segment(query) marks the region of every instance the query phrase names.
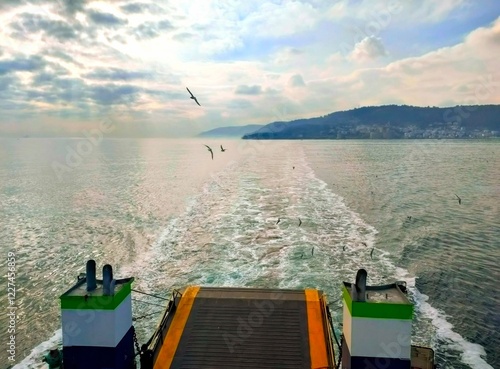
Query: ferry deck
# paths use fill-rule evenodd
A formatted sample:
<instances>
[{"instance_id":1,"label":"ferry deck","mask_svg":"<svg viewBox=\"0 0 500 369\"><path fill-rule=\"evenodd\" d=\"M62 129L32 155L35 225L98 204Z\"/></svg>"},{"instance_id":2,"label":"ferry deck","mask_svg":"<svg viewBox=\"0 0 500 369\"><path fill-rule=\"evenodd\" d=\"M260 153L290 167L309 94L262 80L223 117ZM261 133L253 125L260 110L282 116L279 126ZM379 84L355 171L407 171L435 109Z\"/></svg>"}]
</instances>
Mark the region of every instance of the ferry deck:
<instances>
[{"instance_id":1,"label":"ferry deck","mask_svg":"<svg viewBox=\"0 0 500 369\"><path fill-rule=\"evenodd\" d=\"M145 293L131 288L134 278L114 279L111 265L103 266L103 279L97 279L95 260L88 260L86 273L79 276L75 285L61 295L61 308L63 359L65 369L137 369L136 359L139 355L140 369L222 369L227 368L254 369L258 368L281 369L370 369L374 368L395 369L435 369L433 349L411 345L413 305L407 297L404 282L375 286L366 285L367 273L363 268L358 271L355 283L344 282L342 287L343 313L342 334L337 334L333 325L326 296L322 291L315 289L296 290L189 286L179 291L174 291L155 330L146 343L140 346L133 325L132 292Z\"/></svg>"}]
</instances>

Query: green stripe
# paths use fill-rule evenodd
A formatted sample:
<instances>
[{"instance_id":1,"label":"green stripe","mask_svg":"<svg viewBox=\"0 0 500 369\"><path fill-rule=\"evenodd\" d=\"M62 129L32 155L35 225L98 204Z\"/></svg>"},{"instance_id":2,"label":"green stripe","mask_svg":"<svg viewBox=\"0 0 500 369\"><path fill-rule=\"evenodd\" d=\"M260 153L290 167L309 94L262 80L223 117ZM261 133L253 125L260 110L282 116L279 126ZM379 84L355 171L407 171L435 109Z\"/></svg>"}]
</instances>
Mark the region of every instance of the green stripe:
<instances>
[{"instance_id":1,"label":"green stripe","mask_svg":"<svg viewBox=\"0 0 500 369\"><path fill-rule=\"evenodd\" d=\"M381 302L353 302L351 298L350 293L344 285L343 287L343 299L352 317L380 318L381 319L390 319L411 320L413 317L413 304L400 304Z\"/></svg>"},{"instance_id":2,"label":"green stripe","mask_svg":"<svg viewBox=\"0 0 500 369\"><path fill-rule=\"evenodd\" d=\"M352 300L350 294L350 293L344 285L342 289L343 295L343 299L352 317Z\"/></svg>"},{"instance_id":3,"label":"green stripe","mask_svg":"<svg viewBox=\"0 0 500 369\"><path fill-rule=\"evenodd\" d=\"M128 282L124 283L114 296L88 296L86 300L84 296L71 296L63 295L60 297L61 301L61 309L70 310L68 309L89 310L115 310L131 292L131 286L133 279Z\"/></svg>"}]
</instances>

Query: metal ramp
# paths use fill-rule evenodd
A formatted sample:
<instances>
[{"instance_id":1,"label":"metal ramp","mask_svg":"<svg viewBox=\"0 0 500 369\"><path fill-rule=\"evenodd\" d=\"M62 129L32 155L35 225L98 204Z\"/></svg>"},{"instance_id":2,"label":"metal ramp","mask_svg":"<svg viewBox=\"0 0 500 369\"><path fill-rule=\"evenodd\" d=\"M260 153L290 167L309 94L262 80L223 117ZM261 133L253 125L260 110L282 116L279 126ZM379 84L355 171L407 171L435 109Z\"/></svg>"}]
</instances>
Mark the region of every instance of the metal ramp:
<instances>
[{"instance_id":1,"label":"metal ramp","mask_svg":"<svg viewBox=\"0 0 500 369\"><path fill-rule=\"evenodd\" d=\"M219 369L230 368L253 369L257 368L288 369L334 368L334 355L330 337L326 309L326 301L321 292L313 289L299 290L278 290L266 289L187 287L167 311L149 345L152 355L152 369Z\"/></svg>"}]
</instances>

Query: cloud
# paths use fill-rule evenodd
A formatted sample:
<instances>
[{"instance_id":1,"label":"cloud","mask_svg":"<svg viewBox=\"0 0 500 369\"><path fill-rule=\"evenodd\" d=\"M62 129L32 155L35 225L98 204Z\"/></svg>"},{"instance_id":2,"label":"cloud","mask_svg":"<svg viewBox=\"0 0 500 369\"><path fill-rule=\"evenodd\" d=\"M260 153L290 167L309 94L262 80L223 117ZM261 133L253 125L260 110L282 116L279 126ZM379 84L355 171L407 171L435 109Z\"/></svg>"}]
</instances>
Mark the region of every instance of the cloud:
<instances>
[{"instance_id":1,"label":"cloud","mask_svg":"<svg viewBox=\"0 0 500 369\"><path fill-rule=\"evenodd\" d=\"M10 9L11 8L24 4L24 1L20 0L2 0L0 3L0 10Z\"/></svg>"},{"instance_id":2,"label":"cloud","mask_svg":"<svg viewBox=\"0 0 500 369\"><path fill-rule=\"evenodd\" d=\"M328 18L338 21L353 20L363 21L363 26L367 26L372 22L374 26L385 28L391 24L403 24L409 27L419 24L423 24L436 23L450 17L450 15L458 11L467 11L469 0L445 0L441 1L429 0L361 0L357 1L345 0L341 0L334 3L327 12Z\"/></svg>"},{"instance_id":3,"label":"cloud","mask_svg":"<svg viewBox=\"0 0 500 369\"><path fill-rule=\"evenodd\" d=\"M422 22L435 23L440 21L446 17L449 17L452 12L459 10L467 10L468 0L443 0L438 2L430 0L421 1L413 0L408 3L407 8L408 14L411 14L411 19Z\"/></svg>"},{"instance_id":4,"label":"cloud","mask_svg":"<svg viewBox=\"0 0 500 369\"><path fill-rule=\"evenodd\" d=\"M110 13L99 12L95 10L91 10L87 12L87 13L91 21L95 24L110 27L115 27L127 24L129 22L125 19L122 19Z\"/></svg>"},{"instance_id":5,"label":"cloud","mask_svg":"<svg viewBox=\"0 0 500 369\"><path fill-rule=\"evenodd\" d=\"M35 33L41 32L60 41L67 41L76 38L80 27L68 23L64 21L45 18L38 14L26 13L21 13L16 19L16 21L10 23L10 27L17 32L13 35L18 38L26 38L28 34L32 38Z\"/></svg>"},{"instance_id":6,"label":"cloud","mask_svg":"<svg viewBox=\"0 0 500 369\"><path fill-rule=\"evenodd\" d=\"M33 57L25 58L23 57L15 59L0 60L0 75L3 75L15 72L22 71L30 71L30 72L38 70L44 67L46 63L43 60L43 59L37 56L31 56Z\"/></svg>"},{"instance_id":7,"label":"cloud","mask_svg":"<svg viewBox=\"0 0 500 369\"><path fill-rule=\"evenodd\" d=\"M293 87L301 87L305 86L304 80L300 74L295 74L297 75L293 75L289 80L289 85Z\"/></svg>"},{"instance_id":8,"label":"cloud","mask_svg":"<svg viewBox=\"0 0 500 369\"><path fill-rule=\"evenodd\" d=\"M237 110L244 109L249 109L253 107L253 105L250 101L243 99L232 99L234 100L230 100L227 106L230 109L239 109Z\"/></svg>"},{"instance_id":9,"label":"cloud","mask_svg":"<svg viewBox=\"0 0 500 369\"><path fill-rule=\"evenodd\" d=\"M132 34L134 34L138 40L145 39L150 39L158 37L162 34L163 31L171 31L176 29L169 20L163 20L158 22L148 22L141 24L137 27L133 29Z\"/></svg>"},{"instance_id":10,"label":"cloud","mask_svg":"<svg viewBox=\"0 0 500 369\"><path fill-rule=\"evenodd\" d=\"M463 42L451 47L445 47L418 57L407 58L389 63L386 67L363 69L357 70L346 76L327 81L319 81L308 85L314 90L328 89L329 93L342 92L342 97L349 95L352 99L356 98L365 105L376 105L382 102L401 101L401 96L404 96L404 103L413 105L426 106L442 106L450 101L455 101L459 104L475 104L500 103L500 76L497 70L497 55L500 55L500 45L497 41L497 36L500 32L500 18L490 27L480 28L468 35Z\"/></svg>"},{"instance_id":11,"label":"cloud","mask_svg":"<svg viewBox=\"0 0 500 369\"><path fill-rule=\"evenodd\" d=\"M181 33L174 34L172 38L179 41L186 41L191 39L195 37L195 34L187 32L181 32Z\"/></svg>"},{"instance_id":12,"label":"cloud","mask_svg":"<svg viewBox=\"0 0 500 369\"><path fill-rule=\"evenodd\" d=\"M377 37L371 36L367 37L355 45L354 49L350 56L351 60L358 61L371 60L386 55L386 51L381 39Z\"/></svg>"},{"instance_id":13,"label":"cloud","mask_svg":"<svg viewBox=\"0 0 500 369\"><path fill-rule=\"evenodd\" d=\"M441 2L407 0L305 1L284 1L264 0L260 2L207 0L186 2L163 2L161 7L148 0L122 1L64 1L34 0L18 2L7 0L0 3L0 22L7 26L0 29L0 134L17 126L31 127L35 120L51 122L62 132L69 132L75 124L85 125L102 116L103 112L128 110L130 133L160 125L170 134L202 127L269 122L275 119L273 111L277 106L287 106L285 119L316 116L360 105L396 102L418 105L432 105L474 97L480 77L494 89L499 78L495 62L499 51L499 21L489 25L496 8L493 0L477 3L448 0ZM203 106L194 110L184 87L190 85ZM498 102L500 89L481 100L486 103ZM353 41L351 29L361 29ZM407 48L400 46L406 40Z\"/></svg>"},{"instance_id":14,"label":"cloud","mask_svg":"<svg viewBox=\"0 0 500 369\"><path fill-rule=\"evenodd\" d=\"M312 29L322 17L319 9L314 7L311 3L299 1L289 1L280 3L268 2L263 2L257 10L252 12L243 20L243 30L245 34L251 34L268 38L272 37L276 38L304 32Z\"/></svg>"},{"instance_id":15,"label":"cloud","mask_svg":"<svg viewBox=\"0 0 500 369\"><path fill-rule=\"evenodd\" d=\"M249 95L257 95L261 94L262 91L261 86L257 85L248 86L246 85L238 85L235 91L236 94Z\"/></svg>"},{"instance_id":16,"label":"cloud","mask_svg":"<svg viewBox=\"0 0 500 369\"><path fill-rule=\"evenodd\" d=\"M35 75L32 81L32 85L37 86L48 85L58 77L55 74L43 72Z\"/></svg>"},{"instance_id":17,"label":"cloud","mask_svg":"<svg viewBox=\"0 0 500 369\"><path fill-rule=\"evenodd\" d=\"M60 102L71 103L76 103L84 101L88 98L88 87L85 82L78 78L70 78L55 78L51 81L50 88L47 92L55 94Z\"/></svg>"},{"instance_id":18,"label":"cloud","mask_svg":"<svg viewBox=\"0 0 500 369\"><path fill-rule=\"evenodd\" d=\"M10 75L1 75L0 73L0 96L3 91L7 91L12 84L17 80L14 76Z\"/></svg>"},{"instance_id":19,"label":"cloud","mask_svg":"<svg viewBox=\"0 0 500 369\"><path fill-rule=\"evenodd\" d=\"M57 0L60 5L62 1L63 8L65 12L69 15L73 15L78 12L83 12L85 7L85 5L87 2L87 0L61 0Z\"/></svg>"},{"instance_id":20,"label":"cloud","mask_svg":"<svg viewBox=\"0 0 500 369\"><path fill-rule=\"evenodd\" d=\"M97 69L82 76L89 79L106 80L112 80L116 81L123 80L123 81L139 79L146 79L151 78L151 74L146 72L132 71L128 71L123 69L113 68L108 69Z\"/></svg>"},{"instance_id":21,"label":"cloud","mask_svg":"<svg viewBox=\"0 0 500 369\"><path fill-rule=\"evenodd\" d=\"M298 60L302 60L304 55L304 51L298 48L294 47L285 47L285 48L278 49L271 60L275 63L284 65L289 64L296 64Z\"/></svg>"},{"instance_id":22,"label":"cloud","mask_svg":"<svg viewBox=\"0 0 500 369\"><path fill-rule=\"evenodd\" d=\"M90 97L94 102L105 105L111 105L121 103L132 103L136 100L138 92L141 92L141 89L135 86L131 85L122 85L109 84L105 85L100 85L89 87Z\"/></svg>"},{"instance_id":23,"label":"cloud","mask_svg":"<svg viewBox=\"0 0 500 369\"><path fill-rule=\"evenodd\" d=\"M136 2L138 3L131 3L124 5L123 4L120 8L124 13L131 14L138 14L150 12L152 13L156 13L160 12L162 8L154 4Z\"/></svg>"}]
</instances>

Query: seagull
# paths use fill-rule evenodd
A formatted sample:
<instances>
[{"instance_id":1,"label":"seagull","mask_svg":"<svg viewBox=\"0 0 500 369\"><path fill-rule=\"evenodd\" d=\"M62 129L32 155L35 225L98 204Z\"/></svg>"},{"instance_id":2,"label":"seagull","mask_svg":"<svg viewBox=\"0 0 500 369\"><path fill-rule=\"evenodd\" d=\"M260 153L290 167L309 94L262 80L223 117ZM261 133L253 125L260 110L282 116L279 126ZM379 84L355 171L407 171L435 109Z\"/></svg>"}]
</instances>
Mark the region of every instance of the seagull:
<instances>
[{"instance_id":1,"label":"seagull","mask_svg":"<svg viewBox=\"0 0 500 369\"><path fill-rule=\"evenodd\" d=\"M374 249L373 247L370 254L371 259L373 259L373 255Z\"/></svg>"},{"instance_id":2,"label":"seagull","mask_svg":"<svg viewBox=\"0 0 500 369\"><path fill-rule=\"evenodd\" d=\"M276 223L276 225L280 223L280 219L279 217Z\"/></svg>"},{"instance_id":3,"label":"seagull","mask_svg":"<svg viewBox=\"0 0 500 369\"><path fill-rule=\"evenodd\" d=\"M364 245L366 248L367 246L366 242L361 242L363 246Z\"/></svg>"},{"instance_id":4,"label":"seagull","mask_svg":"<svg viewBox=\"0 0 500 369\"><path fill-rule=\"evenodd\" d=\"M311 252L311 256L315 255L314 254L314 247L313 245Z\"/></svg>"},{"instance_id":5,"label":"seagull","mask_svg":"<svg viewBox=\"0 0 500 369\"><path fill-rule=\"evenodd\" d=\"M299 228L301 226L302 222L299 216L298 220L299 218Z\"/></svg>"},{"instance_id":6,"label":"seagull","mask_svg":"<svg viewBox=\"0 0 500 369\"><path fill-rule=\"evenodd\" d=\"M344 252L346 248L346 247L344 244L343 249Z\"/></svg>"},{"instance_id":7,"label":"seagull","mask_svg":"<svg viewBox=\"0 0 500 369\"><path fill-rule=\"evenodd\" d=\"M457 197L459 204L461 204L461 198L457 195L455 193L456 198Z\"/></svg>"},{"instance_id":8,"label":"seagull","mask_svg":"<svg viewBox=\"0 0 500 369\"><path fill-rule=\"evenodd\" d=\"M226 149L224 149L222 145L220 145L221 151L222 152L226 151Z\"/></svg>"},{"instance_id":9,"label":"seagull","mask_svg":"<svg viewBox=\"0 0 500 369\"><path fill-rule=\"evenodd\" d=\"M190 90L186 87L187 91L189 92L191 96L191 97L189 98L194 99L195 102L200 106L201 106L194 95L192 94Z\"/></svg>"},{"instance_id":10,"label":"seagull","mask_svg":"<svg viewBox=\"0 0 500 369\"><path fill-rule=\"evenodd\" d=\"M212 161L213 159L213 152L211 148L207 145L204 145L209 149L207 150L211 153Z\"/></svg>"}]
</instances>

